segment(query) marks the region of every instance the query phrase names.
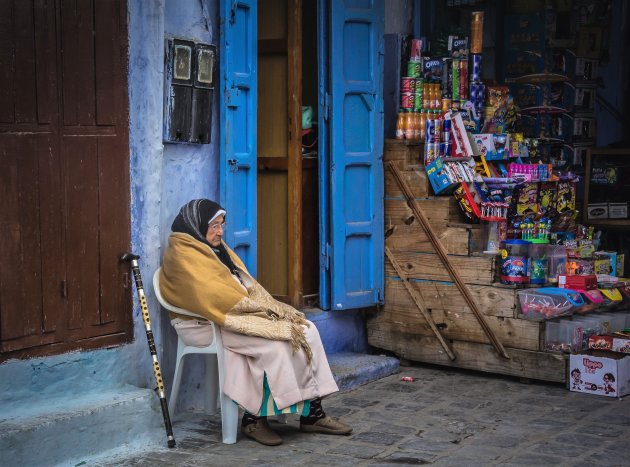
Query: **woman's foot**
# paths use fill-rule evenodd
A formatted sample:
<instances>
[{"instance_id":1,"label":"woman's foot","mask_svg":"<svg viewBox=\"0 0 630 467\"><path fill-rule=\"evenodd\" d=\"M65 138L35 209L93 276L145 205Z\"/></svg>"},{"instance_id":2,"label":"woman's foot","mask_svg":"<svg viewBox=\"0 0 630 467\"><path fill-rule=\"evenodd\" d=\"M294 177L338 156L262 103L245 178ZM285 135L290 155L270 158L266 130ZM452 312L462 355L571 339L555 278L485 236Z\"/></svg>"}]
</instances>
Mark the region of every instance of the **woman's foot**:
<instances>
[{"instance_id":1,"label":"woman's foot","mask_svg":"<svg viewBox=\"0 0 630 467\"><path fill-rule=\"evenodd\" d=\"M247 424L243 423L241 427L241 430L244 435L251 438L264 445L271 446L281 445L283 441L281 437L269 427L266 417L262 417L253 420L249 420Z\"/></svg>"},{"instance_id":2,"label":"woman's foot","mask_svg":"<svg viewBox=\"0 0 630 467\"><path fill-rule=\"evenodd\" d=\"M309 419L302 416L300 424L300 430L304 432L329 434L334 435L347 435L351 433L353 429L352 427L342 422L327 415L316 420L311 423Z\"/></svg>"}]
</instances>

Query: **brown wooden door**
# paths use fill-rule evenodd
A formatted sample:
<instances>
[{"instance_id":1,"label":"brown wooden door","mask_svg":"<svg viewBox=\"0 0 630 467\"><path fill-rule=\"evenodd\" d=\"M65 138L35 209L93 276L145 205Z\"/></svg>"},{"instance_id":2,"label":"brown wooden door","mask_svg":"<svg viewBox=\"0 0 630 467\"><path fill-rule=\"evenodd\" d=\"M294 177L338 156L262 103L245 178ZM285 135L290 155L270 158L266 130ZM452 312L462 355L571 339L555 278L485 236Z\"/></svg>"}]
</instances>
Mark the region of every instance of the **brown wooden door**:
<instances>
[{"instance_id":1,"label":"brown wooden door","mask_svg":"<svg viewBox=\"0 0 630 467\"><path fill-rule=\"evenodd\" d=\"M56 353L67 350L116 344L131 339L131 298L125 266L118 263L118 256L130 245L128 113L127 90L127 19L126 2L118 0L0 0L0 186L0 359Z\"/></svg>"}]
</instances>

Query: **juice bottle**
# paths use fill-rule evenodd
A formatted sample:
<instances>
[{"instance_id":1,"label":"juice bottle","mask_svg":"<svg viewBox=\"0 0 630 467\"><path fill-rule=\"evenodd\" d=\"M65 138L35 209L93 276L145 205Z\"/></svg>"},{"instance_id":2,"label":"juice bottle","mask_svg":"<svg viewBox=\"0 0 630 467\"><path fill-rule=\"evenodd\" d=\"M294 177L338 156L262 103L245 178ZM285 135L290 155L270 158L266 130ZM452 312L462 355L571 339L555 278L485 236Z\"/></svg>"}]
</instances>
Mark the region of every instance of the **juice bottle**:
<instances>
[{"instance_id":1,"label":"juice bottle","mask_svg":"<svg viewBox=\"0 0 630 467\"><path fill-rule=\"evenodd\" d=\"M396 139L404 139L405 135L405 115L402 109L399 109L399 110L396 127Z\"/></svg>"},{"instance_id":2,"label":"juice bottle","mask_svg":"<svg viewBox=\"0 0 630 467\"><path fill-rule=\"evenodd\" d=\"M405 120L404 131L405 139L409 140L413 140L415 136L414 124L413 117L413 112L405 112Z\"/></svg>"}]
</instances>

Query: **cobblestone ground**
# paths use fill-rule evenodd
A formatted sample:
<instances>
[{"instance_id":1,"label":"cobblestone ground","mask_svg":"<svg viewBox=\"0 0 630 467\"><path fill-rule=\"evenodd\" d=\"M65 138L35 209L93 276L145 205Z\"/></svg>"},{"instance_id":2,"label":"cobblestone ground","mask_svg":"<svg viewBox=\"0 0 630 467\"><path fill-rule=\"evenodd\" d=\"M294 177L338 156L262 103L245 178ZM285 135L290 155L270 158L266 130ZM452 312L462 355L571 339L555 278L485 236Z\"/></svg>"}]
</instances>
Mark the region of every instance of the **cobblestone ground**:
<instances>
[{"instance_id":1,"label":"cobblestone ground","mask_svg":"<svg viewBox=\"0 0 630 467\"><path fill-rule=\"evenodd\" d=\"M526 385L513 378L427 366L402 367L401 373L370 383L352 391L331 396L324 401L325 411L353 425L354 433L346 437L299 433L297 418L289 419L288 425L270 424L283 436L284 444L276 447L266 447L240 435L237 444L225 445L220 442L220 417L186 414L174 425L178 448L152 452L130 458L109 459L98 465L147 466L250 466L302 465L307 466L382 466L391 465L484 466L498 465L513 466L630 466L630 396L624 400L569 392L564 386L534 382ZM417 378L414 382L401 381L402 376Z\"/></svg>"}]
</instances>

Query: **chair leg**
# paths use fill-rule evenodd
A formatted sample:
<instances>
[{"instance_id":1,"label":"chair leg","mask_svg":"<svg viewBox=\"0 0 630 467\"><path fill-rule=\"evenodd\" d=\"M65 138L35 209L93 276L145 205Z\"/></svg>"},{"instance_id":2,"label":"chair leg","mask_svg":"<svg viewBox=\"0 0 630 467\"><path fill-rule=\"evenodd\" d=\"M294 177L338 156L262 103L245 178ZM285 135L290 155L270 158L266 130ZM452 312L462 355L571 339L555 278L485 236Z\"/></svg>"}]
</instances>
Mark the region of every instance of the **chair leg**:
<instances>
[{"instance_id":1,"label":"chair leg","mask_svg":"<svg viewBox=\"0 0 630 467\"><path fill-rule=\"evenodd\" d=\"M221 407L222 429L223 444L233 444L236 442L239 419L238 405L228 397L221 392Z\"/></svg>"},{"instance_id":2,"label":"chair leg","mask_svg":"<svg viewBox=\"0 0 630 467\"><path fill-rule=\"evenodd\" d=\"M184 363L183 359L184 355L182 355L178 352L175 371L174 376L170 397L168 402L170 417L174 419L176 411L177 398L180 386Z\"/></svg>"},{"instance_id":3,"label":"chair leg","mask_svg":"<svg viewBox=\"0 0 630 467\"><path fill-rule=\"evenodd\" d=\"M219 386L217 354L207 354L205 361L205 382L206 380L205 389L205 409L208 414L214 414L217 408L218 398L220 390Z\"/></svg>"}]
</instances>

